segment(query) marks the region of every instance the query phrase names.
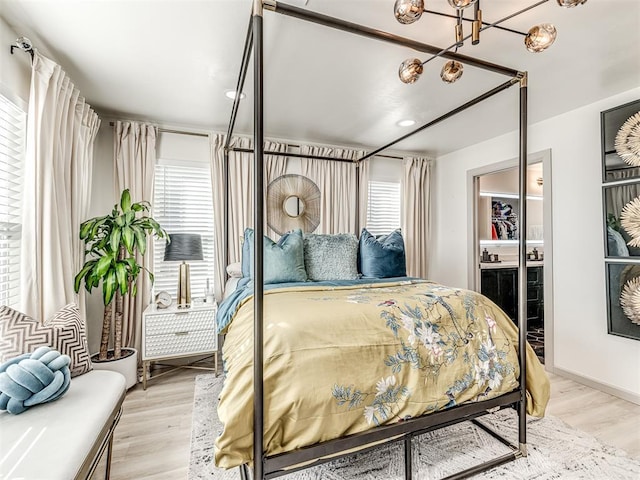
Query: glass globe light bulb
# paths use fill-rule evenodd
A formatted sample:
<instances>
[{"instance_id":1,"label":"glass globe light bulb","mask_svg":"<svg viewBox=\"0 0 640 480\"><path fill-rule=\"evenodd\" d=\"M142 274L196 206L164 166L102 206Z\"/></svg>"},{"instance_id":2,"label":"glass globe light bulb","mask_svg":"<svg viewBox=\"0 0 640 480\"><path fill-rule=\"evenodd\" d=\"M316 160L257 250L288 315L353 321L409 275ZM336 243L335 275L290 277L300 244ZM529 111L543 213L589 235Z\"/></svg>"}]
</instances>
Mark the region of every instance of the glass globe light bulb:
<instances>
[{"instance_id":1,"label":"glass globe light bulb","mask_svg":"<svg viewBox=\"0 0 640 480\"><path fill-rule=\"evenodd\" d=\"M399 77L401 81L407 84L411 84L418 80L423 71L423 67L421 61L415 58L405 60L400 66L399 71Z\"/></svg>"},{"instance_id":2,"label":"glass globe light bulb","mask_svg":"<svg viewBox=\"0 0 640 480\"><path fill-rule=\"evenodd\" d=\"M394 7L394 14L398 22L402 24L411 24L418 20L421 16L424 10L424 0L396 0Z\"/></svg>"},{"instance_id":3,"label":"glass globe light bulb","mask_svg":"<svg viewBox=\"0 0 640 480\"><path fill-rule=\"evenodd\" d=\"M541 52L545 50L553 44L556 38L557 32L555 26L551 24L546 23L544 24L536 25L530 29L524 40L526 48L531 52Z\"/></svg>"},{"instance_id":4,"label":"glass globe light bulb","mask_svg":"<svg viewBox=\"0 0 640 480\"><path fill-rule=\"evenodd\" d=\"M463 73L463 65L459 62L451 60L444 64L440 75L442 80L447 83L453 83L461 77Z\"/></svg>"},{"instance_id":5,"label":"glass globe light bulb","mask_svg":"<svg viewBox=\"0 0 640 480\"><path fill-rule=\"evenodd\" d=\"M572 8L576 6L584 4L588 0L557 0L558 5L565 8Z\"/></svg>"},{"instance_id":6,"label":"glass globe light bulb","mask_svg":"<svg viewBox=\"0 0 640 480\"><path fill-rule=\"evenodd\" d=\"M28 51L32 49L32 43L30 39L24 36L22 36L16 39L16 45L21 49L25 51Z\"/></svg>"},{"instance_id":7,"label":"glass globe light bulb","mask_svg":"<svg viewBox=\"0 0 640 480\"><path fill-rule=\"evenodd\" d=\"M448 0L448 2L452 8L458 9L458 10L467 8L468 7L474 4L478 0Z\"/></svg>"}]
</instances>

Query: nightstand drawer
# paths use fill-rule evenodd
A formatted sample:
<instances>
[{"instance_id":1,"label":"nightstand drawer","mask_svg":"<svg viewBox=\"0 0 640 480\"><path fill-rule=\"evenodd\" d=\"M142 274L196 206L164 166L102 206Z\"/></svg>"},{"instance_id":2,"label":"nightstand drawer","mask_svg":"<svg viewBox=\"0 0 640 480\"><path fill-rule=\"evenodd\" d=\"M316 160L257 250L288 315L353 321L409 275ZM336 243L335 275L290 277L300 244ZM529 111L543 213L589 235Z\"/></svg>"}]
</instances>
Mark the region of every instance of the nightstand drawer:
<instances>
[{"instance_id":1,"label":"nightstand drawer","mask_svg":"<svg viewBox=\"0 0 640 480\"><path fill-rule=\"evenodd\" d=\"M208 309L206 310L185 310L185 312L170 312L145 316L145 336L150 337L160 335L171 334L178 332L205 330L215 330L215 309ZM149 342L150 338L146 340Z\"/></svg>"},{"instance_id":2,"label":"nightstand drawer","mask_svg":"<svg viewBox=\"0 0 640 480\"><path fill-rule=\"evenodd\" d=\"M145 345L144 358L149 359L195 353L214 352L217 348L217 332L212 328L208 330L198 330L194 331L182 330L174 333L147 337Z\"/></svg>"}]
</instances>

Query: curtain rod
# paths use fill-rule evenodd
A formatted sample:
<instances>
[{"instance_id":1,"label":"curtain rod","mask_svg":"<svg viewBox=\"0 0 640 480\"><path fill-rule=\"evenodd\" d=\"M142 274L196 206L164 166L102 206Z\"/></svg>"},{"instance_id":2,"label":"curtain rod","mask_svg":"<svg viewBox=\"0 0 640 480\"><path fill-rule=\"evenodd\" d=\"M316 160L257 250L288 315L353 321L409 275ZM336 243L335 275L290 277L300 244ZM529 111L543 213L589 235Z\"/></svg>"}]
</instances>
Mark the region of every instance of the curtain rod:
<instances>
[{"instance_id":1,"label":"curtain rod","mask_svg":"<svg viewBox=\"0 0 640 480\"><path fill-rule=\"evenodd\" d=\"M182 134L187 135L204 137L208 137L210 135L207 133L202 133L196 132L184 131L169 129L162 128L158 127L158 132L163 133L167 133ZM113 127L116 124L113 122L109 122L109 125Z\"/></svg>"},{"instance_id":2,"label":"curtain rod","mask_svg":"<svg viewBox=\"0 0 640 480\"><path fill-rule=\"evenodd\" d=\"M354 162L349 160L332 157L317 156L286 152L265 151L264 154L301 158L311 158L331 160ZM169 133L180 134L204 137L208 137L210 134L203 133L184 131L161 128L157 128L160 133ZM377 154L375 156L397 160L401 160L404 158L400 156ZM247 149L232 147L227 149L230 151L236 151L248 153L252 153L253 149ZM289 147L300 148L300 145L286 143ZM109 126L114 126L115 122L109 122Z\"/></svg>"},{"instance_id":3,"label":"curtain rod","mask_svg":"<svg viewBox=\"0 0 640 480\"><path fill-rule=\"evenodd\" d=\"M317 159L338 161L352 163L357 163L362 159L346 159L334 157L296 153L269 151L264 151L265 154L288 157ZM247 153L253 153L253 149L237 147L231 147L226 150ZM398 160L402 160L403 157L387 155L374 155L376 156ZM300 145L287 144L289 147L300 148Z\"/></svg>"}]
</instances>

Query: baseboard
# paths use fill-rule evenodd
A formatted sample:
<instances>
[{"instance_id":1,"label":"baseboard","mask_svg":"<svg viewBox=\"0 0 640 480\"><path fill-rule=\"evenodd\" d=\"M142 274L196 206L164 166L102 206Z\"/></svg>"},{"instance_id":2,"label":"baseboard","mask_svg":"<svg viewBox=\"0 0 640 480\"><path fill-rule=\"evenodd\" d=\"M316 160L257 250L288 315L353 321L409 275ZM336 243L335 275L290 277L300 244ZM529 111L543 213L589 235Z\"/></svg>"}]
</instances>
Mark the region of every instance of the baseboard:
<instances>
[{"instance_id":1,"label":"baseboard","mask_svg":"<svg viewBox=\"0 0 640 480\"><path fill-rule=\"evenodd\" d=\"M640 395L630 391L622 389L581 376L554 366L550 371L555 374L569 379L581 384L620 398L638 405L640 405Z\"/></svg>"}]
</instances>

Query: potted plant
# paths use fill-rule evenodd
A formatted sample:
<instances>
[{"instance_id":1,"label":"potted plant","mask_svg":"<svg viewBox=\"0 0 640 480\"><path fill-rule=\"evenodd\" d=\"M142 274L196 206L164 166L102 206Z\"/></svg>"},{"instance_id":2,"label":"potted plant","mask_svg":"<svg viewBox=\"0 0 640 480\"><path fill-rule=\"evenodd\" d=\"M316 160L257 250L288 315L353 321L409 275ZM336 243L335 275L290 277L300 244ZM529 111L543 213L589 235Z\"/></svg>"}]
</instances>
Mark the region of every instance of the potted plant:
<instances>
[{"instance_id":1,"label":"potted plant","mask_svg":"<svg viewBox=\"0 0 640 480\"><path fill-rule=\"evenodd\" d=\"M153 284L153 274L136 262L136 253L145 254L149 235L161 238L168 237L167 233L154 219L147 215L151 205L147 202L132 203L128 188L122 192L119 204L115 205L109 215L89 219L81 224L79 236L85 243L85 263L75 278L74 287L76 294L83 283L88 293L101 284L104 309L100 349L98 354L92 356L92 361L97 368L107 368L122 371L123 366L111 368L104 365L100 366L102 362L115 362L130 357L125 375L129 386L136 383L137 358L133 349L122 349L123 300L125 295L137 295L137 280L142 270L146 270ZM109 342L113 328L113 349L109 350Z\"/></svg>"}]
</instances>

